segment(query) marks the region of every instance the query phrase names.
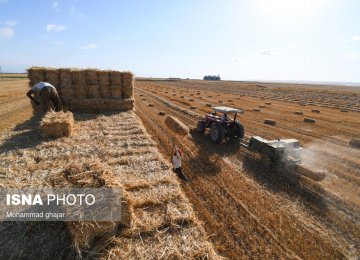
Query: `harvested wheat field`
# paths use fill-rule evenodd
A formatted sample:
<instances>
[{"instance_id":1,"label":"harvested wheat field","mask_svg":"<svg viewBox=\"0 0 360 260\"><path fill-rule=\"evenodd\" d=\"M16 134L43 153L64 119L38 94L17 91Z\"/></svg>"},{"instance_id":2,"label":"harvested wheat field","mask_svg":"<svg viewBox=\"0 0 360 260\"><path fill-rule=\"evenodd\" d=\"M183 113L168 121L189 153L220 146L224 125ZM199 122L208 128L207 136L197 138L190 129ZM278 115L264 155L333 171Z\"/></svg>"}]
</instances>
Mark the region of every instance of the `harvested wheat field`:
<instances>
[{"instance_id":1,"label":"harvested wheat field","mask_svg":"<svg viewBox=\"0 0 360 260\"><path fill-rule=\"evenodd\" d=\"M187 80L142 80L136 82L135 95L136 111L148 131L158 143L159 150L165 155L170 153L173 143L174 134L163 123L164 119L159 112L176 117L192 129L188 137L177 140L176 144L184 151L183 167L191 182L181 185L193 205L198 216L205 224L205 229L210 236L210 240L221 255L231 259L258 258L268 259L279 258L331 259L336 258L357 258L360 253L360 196L359 192L360 180L360 150L352 148L348 143L351 138L360 136L360 88L266 83ZM237 116L244 126L246 136L258 135L270 140L280 138L294 138L299 140L304 148L302 161L306 167L326 173L322 181L316 182L305 177L293 180L287 178L286 174L264 162L259 156L244 149L236 143L223 143L215 146L209 139L208 132L203 137L194 131L197 121L212 110L211 107L220 105L245 109L245 113ZM303 122L306 117L314 119L315 123ZM269 119L277 124L267 125L263 122ZM155 105L149 109L148 103ZM341 112L346 109L347 113Z\"/></svg>"},{"instance_id":2,"label":"harvested wheat field","mask_svg":"<svg viewBox=\"0 0 360 260\"><path fill-rule=\"evenodd\" d=\"M360 150L348 143L360 136L359 118L360 90L355 88L242 82L214 82L191 80L137 80L134 86L135 111L94 114L74 112L74 126L70 136L56 139L44 139L39 130L41 116L32 117L31 105L21 109L29 113L19 118L16 113L6 115L7 108L0 104L0 116L10 118L1 122L0 159L0 185L7 187L46 186L51 184L52 176L57 176L68 169L90 167L93 174L105 174L104 185L114 185L111 181L116 180L126 193L128 220L125 227L101 226L100 237L94 239L94 233L84 236L77 236L79 230L98 232L92 225L72 226L59 222L2 222L1 227L0 257L13 258L74 258L79 256L104 259L171 259L216 258L220 256L231 259L356 259L360 254ZM308 168L325 172L325 178L318 182L305 178L287 179L285 173L270 165L259 156L244 149L237 142L216 145L211 142L207 133L203 136L194 131L198 120L219 104L246 110L239 118L245 127L246 136L258 135L268 139L297 138L303 146L303 162ZM29 104L25 97L28 81L0 82L3 100L20 99L19 103ZM191 181L179 184L168 163L175 143L183 152L183 170ZM106 87L110 84L107 71L97 75ZM2 88L10 85L18 90L21 96ZM175 121L184 131L174 132ZM305 123L303 118L313 118L315 123ZM275 125L264 124L265 119L275 121ZM102 95L116 95L110 90Z\"/></svg>"}]
</instances>

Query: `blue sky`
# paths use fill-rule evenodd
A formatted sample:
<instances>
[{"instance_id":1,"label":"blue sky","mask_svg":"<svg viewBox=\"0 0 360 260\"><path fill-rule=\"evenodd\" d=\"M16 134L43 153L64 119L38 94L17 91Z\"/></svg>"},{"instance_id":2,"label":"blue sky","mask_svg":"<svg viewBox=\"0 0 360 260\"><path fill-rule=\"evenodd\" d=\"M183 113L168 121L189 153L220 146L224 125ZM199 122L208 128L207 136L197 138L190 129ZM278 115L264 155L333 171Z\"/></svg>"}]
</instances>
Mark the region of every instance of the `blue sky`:
<instances>
[{"instance_id":1,"label":"blue sky","mask_svg":"<svg viewBox=\"0 0 360 260\"><path fill-rule=\"evenodd\" d=\"M131 1L59 0L55 1L37 0L0 0L0 63L3 71L20 72L32 65L58 67L94 67L104 69L132 70L137 76L199 78L207 74L219 74L223 79L234 80L299 80L360 82L360 1L354 0L205 0L155 0Z\"/></svg>"}]
</instances>

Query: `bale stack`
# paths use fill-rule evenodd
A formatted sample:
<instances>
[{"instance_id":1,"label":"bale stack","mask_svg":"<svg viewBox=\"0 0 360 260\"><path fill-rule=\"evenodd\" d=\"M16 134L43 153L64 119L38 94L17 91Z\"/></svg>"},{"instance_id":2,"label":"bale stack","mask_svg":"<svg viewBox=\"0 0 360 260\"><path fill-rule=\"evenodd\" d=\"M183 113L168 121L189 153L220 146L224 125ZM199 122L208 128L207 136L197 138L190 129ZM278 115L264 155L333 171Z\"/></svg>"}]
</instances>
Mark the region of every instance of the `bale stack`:
<instances>
[{"instance_id":1,"label":"bale stack","mask_svg":"<svg viewBox=\"0 0 360 260\"><path fill-rule=\"evenodd\" d=\"M84 221L80 222L70 221L66 222L67 227L73 241L73 245L79 252L91 248L92 242L96 239L110 237L117 231L120 226L125 227L129 227L132 225L133 213L133 207L124 188L121 183L117 181L112 172L108 168L108 167L100 162L97 161L93 162L74 163L69 165L60 173L50 176L48 180L52 187L57 188L110 188L120 190L122 194L121 203L121 220L116 222L106 221L97 222L93 221Z\"/></svg>"},{"instance_id":2,"label":"bale stack","mask_svg":"<svg viewBox=\"0 0 360 260\"><path fill-rule=\"evenodd\" d=\"M132 72L126 72L91 69L78 69L62 68L58 69L38 67L33 67L28 69L28 76L30 80L30 86L42 81L48 82L56 87L60 96L64 103L64 107L72 111L100 113L102 112L125 111L133 109L133 91L134 81ZM34 112L38 112L39 108L33 103Z\"/></svg>"}]
</instances>

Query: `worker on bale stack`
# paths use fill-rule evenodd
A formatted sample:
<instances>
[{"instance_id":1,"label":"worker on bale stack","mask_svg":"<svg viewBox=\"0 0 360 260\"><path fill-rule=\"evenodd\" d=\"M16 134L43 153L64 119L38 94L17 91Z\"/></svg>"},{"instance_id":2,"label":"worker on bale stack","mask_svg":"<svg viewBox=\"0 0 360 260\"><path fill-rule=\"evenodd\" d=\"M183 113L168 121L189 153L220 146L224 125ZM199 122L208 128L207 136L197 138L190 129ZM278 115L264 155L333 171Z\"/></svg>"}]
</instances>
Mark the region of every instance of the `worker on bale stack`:
<instances>
[{"instance_id":1,"label":"worker on bale stack","mask_svg":"<svg viewBox=\"0 0 360 260\"><path fill-rule=\"evenodd\" d=\"M175 145L175 149L172 161L173 161L174 166L174 170L178 177L185 181L188 181L188 179L184 173L182 172L181 163L181 159L182 153L180 149L176 146Z\"/></svg>"},{"instance_id":2,"label":"worker on bale stack","mask_svg":"<svg viewBox=\"0 0 360 260\"><path fill-rule=\"evenodd\" d=\"M50 101L54 102L55 110L57 112L61 110L61 101L55 87L49 83L45 82L40 82L36 84L27 92L27 96L37 105L41 105L42 112L45 113L51 110ZM35 94L35 96L39 96L40 101L36 100L31 94Z\"/></svg>"}]
</instances>

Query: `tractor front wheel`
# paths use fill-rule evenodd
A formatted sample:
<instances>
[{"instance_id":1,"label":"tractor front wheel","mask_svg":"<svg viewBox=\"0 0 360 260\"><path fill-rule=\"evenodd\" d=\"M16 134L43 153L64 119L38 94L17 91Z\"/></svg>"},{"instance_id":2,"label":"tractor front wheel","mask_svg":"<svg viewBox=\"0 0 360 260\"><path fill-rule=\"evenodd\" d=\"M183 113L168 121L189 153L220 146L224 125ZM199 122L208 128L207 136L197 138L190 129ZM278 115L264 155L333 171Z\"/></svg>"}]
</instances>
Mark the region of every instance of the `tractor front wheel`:
<instances>
[{"instance_id":1,"label":"tractor front wheel","mask_svg":"<svg viewBox=\"0 0 360 260\"><path fill-rule=\"evenodd\" d=\"M198 120L197 127L197 132L201 134L205 134L204 133L206 129L205 121L204 120L200 120L199 122Z\"/></svg>"},{"instance_id":2,"label":"tractor front wheel","mask_svg":"<svg viewBox=\"0 0 360 260\"><path fill-rule=\"evenodd\" d=\"M223 126L219 124L215 123L211 125L210 130L210 137L213 142L217 144L221 143L223 141L225 133L225 130Z\"/></svg>"}]
</instances>

